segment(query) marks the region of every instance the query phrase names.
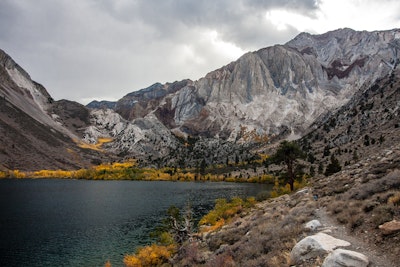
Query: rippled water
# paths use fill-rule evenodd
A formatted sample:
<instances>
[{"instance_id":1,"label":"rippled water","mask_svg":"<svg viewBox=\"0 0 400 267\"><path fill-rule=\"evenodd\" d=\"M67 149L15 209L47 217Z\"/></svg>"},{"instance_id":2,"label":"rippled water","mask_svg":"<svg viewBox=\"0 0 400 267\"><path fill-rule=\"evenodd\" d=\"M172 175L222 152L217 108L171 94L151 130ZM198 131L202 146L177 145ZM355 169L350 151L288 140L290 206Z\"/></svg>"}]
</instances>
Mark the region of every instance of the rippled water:
<instances>
[{"instance_id":1,"label":"rippled water","mask_svg":"<svg viewBox=\"0 0 400 267\"><path fill-rule=\"evenodd\" d=\"M198 217L203 215L213 207L214 200L218 198L230 198L234 196L253 196L261 191L270 189L267 185L251 184L222 183L166 182L120 181L106 181L43 179L35 180L28 179L24 180L0 180L0 266L104 266L105 261L110 260L113 266L122 266L123 255L134 252L135 248L140 245L146 245L149 241L149 234L160 221L168 208L172 205L182 208L189 202Z\"/></svg>"}]
</instances>

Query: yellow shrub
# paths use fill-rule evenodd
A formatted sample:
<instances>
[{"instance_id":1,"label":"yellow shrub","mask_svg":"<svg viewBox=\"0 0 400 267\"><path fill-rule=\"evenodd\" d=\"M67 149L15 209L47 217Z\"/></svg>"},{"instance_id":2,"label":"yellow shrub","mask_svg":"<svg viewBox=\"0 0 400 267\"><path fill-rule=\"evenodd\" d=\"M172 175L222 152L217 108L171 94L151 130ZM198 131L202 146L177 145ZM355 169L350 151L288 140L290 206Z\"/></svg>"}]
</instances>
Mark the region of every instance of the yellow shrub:
<instances>
[{"instance_id":1,"label":"yellow shrub","mask_svg":"<svg viewBox=\"0 0 400 267\"><path fill-rule=\"evenodd\" d=\"M13 178L25 178L26 176L26 174L25 173L18 170L13 170L12 172L11 170L10 176Z\"/></svg>"},{"instance_id":2,"label":"yellow shrub","mask_svg":"<svg viewBox=\"0 0 400 267\"><path fill-rule=\"evenodd\" d=\"M275 176L269 175L264 174L263 176L262 174L260 181L258 182L263 183L273 183L275 178L273 177Z\"/></svg>"},{"instance_id":3,"label":"yellow shrub","mask_svg":"<svg viewBox=\"0 0 400 267\"><path fill-rule=\"evenodd\" d=\"M217 199L216 204L213 210L212 210L202 218L199 223L200 226L205 226L202 231L213 231L222 227L225 223L227 221L234 217L238 214L241 213L244 208L248 208L254 206L255 202L255 198L248 198L245 202L243 199L236 197L229 202L225 199Z\"/></svg>"},{"instance_id":4,"label":"yellow shrub","mask_svg":"<svg viewBox=\"0 0 400 267\"><path fill-rule=\"evenodd\" d=\"M125 266L130 267L159 266L168 262L175 250L175 246L172 245L168 246L162 246L154 244L153 245L145 247L138 249L137 253L133 255L126 255L124 258L124 262Z\"/></svg>"},{"instance_id":5,"label":"yellow shrub","mask_svg":"<svg viewBox=\"0 0 400 267\"><path fill-rule=\"evenodd\" d=\"M289 184L287 184L284 186L280 186L276 184L274 185L272 192L271 190L270 196L273 198L283 195L288 194L292 193L291 192Z\"/></svg>"},{"instance_id":6,"label":"yellow shrub","mask_svg":"<svg viewBox=\"0 0 400 267\"><path fill-rule=\"evenodd\" d=\"M74 176L75 171L56 170L41 170L31 173L31 175L32 177L37 178L69 178Z\"/></svg>"},{"instance_id":7,"label":"yellow shrub","mask_svg":"<svg viewBox=\"0 0 400 267\"><path fill-rule=\"evenodd\" d=\"M225 220L222 218L218 220L215 224L207 226L203 226L200 230L200 232L210 232L215 231L221 228L225 225Z\"/></svg>"},{"instance_id":8,"label":"yellow shrub","mask_svg":"<svg viewBox=\"0 0 400 267\"><path fill-rule=\"evenodd\" d=\"M246 200L245 205L246 207L250 207L254 206L257 202L256 198L254 197L248 197Z\"/></svg>"},{"instance_id":9,"label":"yellow shrub","mask_svg":"<svg viewBox=\"0 0 400 267\"><path fill-rule=\"evenodd\" d=\"M114 141L113 140L112 138L103 137L99 137L96 144L93 144L87 143L77 139L74 139L75 143L80 147L85 149L89 149L98 151L102 151L101 147L102 147L103 144L110 142Z\"/></svg>"},{"instance_id":10,"label":"yellow shrub","mask_svg":"<svg viewBox=\"0 0 400 267\"><path fill-rule=\"evenodd\" d=\"M388 203L393 205L395 206L399 206L400 204L400 192L396 192L395 194L388 199Z\"/></svg>"}]
</instances>

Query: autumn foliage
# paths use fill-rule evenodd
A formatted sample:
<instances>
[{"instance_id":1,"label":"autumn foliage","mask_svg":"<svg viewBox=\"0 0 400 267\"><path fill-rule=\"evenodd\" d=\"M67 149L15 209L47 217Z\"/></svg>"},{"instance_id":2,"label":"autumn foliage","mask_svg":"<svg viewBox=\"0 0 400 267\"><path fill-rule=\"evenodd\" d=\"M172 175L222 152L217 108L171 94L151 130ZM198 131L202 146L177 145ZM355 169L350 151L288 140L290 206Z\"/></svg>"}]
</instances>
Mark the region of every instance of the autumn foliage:
<instances>
[{"instance_id":1,"label":"autumn foliage","mask_svg":"<svg viewBox=\"0 0 400 267\"><path fill-rule=\"evenodd\" d=\"M186 181L235 182L258 183L273 183L274 179L273 175L265 174L245 178L239 177L234 177L224 174L214 174L208 173L204 174L200 174L196 168L190 169L182 169L173 167L155 168L144 168L137 166L137 161L134 159L130 159L123 162L103 163L86 169L72 170L41 170L30 172L24 172L17 170L13 170L2 172L0 170L0 178L68 178L77 179L100 180L130 180L153 181Z\"/></svg>"},{"instance_id":2,"label":"autumn foliage","mask_svg":"<svg viewBox=\"0 0 400 267\"><path fill-rule=\"evenodd\" d=\"M137 253L133 255L126 255L124 258L124 262L125 266L130 267L159 266L167 262L175 252L176 247L173 245L165 246L154 244L153 245L144 247L138 249Z\"/></svg>"},{"instance_id":3,"label":"autumn foliage","mask_svg":"<svg viewBox=\"0 0 400 267\"><path fill-rule=\"evenodd\" d=\"M97 143L93 144L88 143L78 140L74 140L78 145L80 147L85 149L89 149L98 151L102 151L102 146L106 143L112 142L114 140L111 138L104 137L100 137L97 139Z\"/></svg>"},{"instance_id":4,"label":"autumn foliage","mask_svg":"<svg viewBox=\"0 0 400 267\"><path fill-rule=\"evenodd\" d=\"M256 201L255 198L251 197L245 200L238 197L234 197L230 202L225 199L217 199L214 209L207 214L200 220L199 224L202 228L201 232L208 232L217 230L224 226L226 222L233 218L244 210L251 207L255 205Z\"/></svg>"}]
</instances>

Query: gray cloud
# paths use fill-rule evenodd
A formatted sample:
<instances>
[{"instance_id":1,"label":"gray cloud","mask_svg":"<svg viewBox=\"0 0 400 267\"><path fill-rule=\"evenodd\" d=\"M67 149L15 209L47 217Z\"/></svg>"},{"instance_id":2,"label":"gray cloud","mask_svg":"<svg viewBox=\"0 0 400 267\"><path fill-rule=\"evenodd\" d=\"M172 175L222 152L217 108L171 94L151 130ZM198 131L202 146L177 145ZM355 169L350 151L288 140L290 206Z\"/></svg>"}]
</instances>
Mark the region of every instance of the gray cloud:
<instances>
[{"instance_id":1,"label":"gray cloud","mask_svg":"<svg viewBox=\"0 0 400 267\"><path fill-rule=\"evenodd\" d=\"M272 22L266 19L267 11L274 9L287 10L315 20L320 7L321 0L240 0L236 1L222 0L207 1L179 0L84 0L80 1L60 0L0 0L0 48L5 50L24 68L30 73L33 79L43 84L56 99L63 98L86 102L90 99L117 99L130 92L150 85L155 82L167 82L186 78L197 79L209 72L236 59L240 53L259 49L270 45L286 42L298 34L298 30L289 26L280 31ZM224 48L231 48L231 53Z\"/></svg>"}]
</instances>

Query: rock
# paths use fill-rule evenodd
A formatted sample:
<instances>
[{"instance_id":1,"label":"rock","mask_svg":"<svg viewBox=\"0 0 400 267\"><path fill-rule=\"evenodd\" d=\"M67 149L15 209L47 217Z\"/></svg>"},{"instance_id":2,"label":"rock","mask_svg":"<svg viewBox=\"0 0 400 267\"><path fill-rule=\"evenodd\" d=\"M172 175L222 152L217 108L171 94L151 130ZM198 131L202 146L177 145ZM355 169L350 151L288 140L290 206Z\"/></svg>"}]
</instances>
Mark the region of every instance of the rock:
<instances>
[{"instance_id":1,"label":"rock","mask_svg":"<svg viewBox=\"0 0 400 267\"><path fill-rule=\"evenodd\" d=\"M311 231L315 231L318 228L322 226L322 225L319 220L312 220L305 224L304 228Z\"/></svg>"},{"instance_id":2,"label":"rock","mask_svg":"<svg viewBox=\"0 0 400 267\"><path fill-rule=\"evenodd\" d=\"M368 257L363 254L356 252L348 250L340 249L336 249L327 256L324 261L321 267L367 267L369 263L369 261Z\"/></svg>"},{"instance_id":3,"label":"rock","mask_svg":"<svg viewBox=\"0 0 400 267\"><path fill-rule=\"evenodd\" d=\"M391 220L393 221L387 222L379 226L379 228L381 231L383 235L390 235L396 233L400 231L400 221L395 220Z\"/></svg>"},{"instance_id":4,"label":"rock","mask_svg":"<svg viewBox=\"0 0 400 267\"><path fill-rule=\"evenodd\" d=\"M296 192L295 195L304 195L309 193L310 189L311 188L305 187L307 188L304 188Z\"/></svg>"},{"instance_id":5,"label":"rock","mask_svg":"<svg viewBox=\"0 0 400 267\"><path fill-rule=\"evenodd\" d=\"M320 232L322 233L328 234L332 233L332 230L331 229L325 229Z\"/></svg>"},{"instance_id":6,"label":"rock","mask_svg":"<svg viewBox=\"0 0 400 267\"><path fill-rule=\"evenodd\" d=\"M296 264L300 263L305 260L316 257L321 256L333 251L335 248L340 247L350 246L349 242L343 240L337 239L329 235L322 233L318 233L318 234L306 237L297 243L293 248L290 255L291 261L292 263Z\"/></svg>"}]
</instances>

